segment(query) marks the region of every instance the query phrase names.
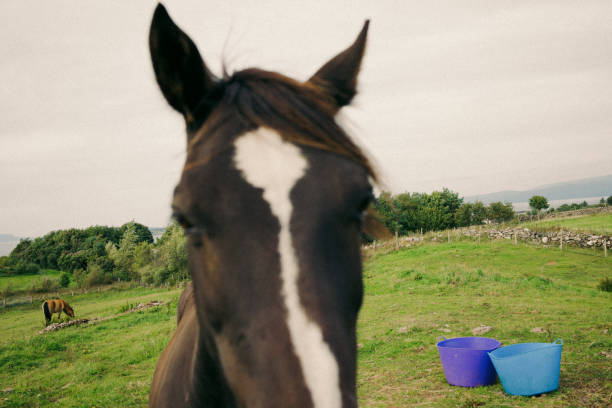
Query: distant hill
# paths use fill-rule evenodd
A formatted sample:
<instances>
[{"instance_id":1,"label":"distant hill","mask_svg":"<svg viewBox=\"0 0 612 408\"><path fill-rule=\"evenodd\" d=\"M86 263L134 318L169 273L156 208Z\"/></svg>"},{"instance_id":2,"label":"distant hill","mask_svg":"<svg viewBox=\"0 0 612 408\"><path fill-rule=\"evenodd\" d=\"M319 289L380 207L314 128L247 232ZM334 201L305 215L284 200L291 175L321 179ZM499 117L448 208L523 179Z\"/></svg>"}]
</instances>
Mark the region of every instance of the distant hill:
<instances>
[{"instance_id":1,"label":"distant hill","mask_svg":"<svg viewBox=\"0 0 612 408\"><path fill-rule=\"evenodd\" d=\"M466 202L482 201L485 204L498 201L515 203L528 201L534 195L541 195L545 197L550 201L555 200L571 199L587 197L607 197L612 195L612 175L575 180L541 186L524 191L514 191L510 190L478 195L470 196L464 198Z\"/></svg>"},{"instance_id":2,"label":"distant hill","mask_svg":"<svg viewBox=\"0 0 612 408\"><path fill-rule=\"evenodd\" d=\"M164 227L148 227L153 237L154 241L157 241L157 239L161 238L162 235L166 228Z\"/></svg>"},{"instance_id":3,"label":"distant hill","mask_svg":"<svg viewBox=\"0 0 612 408\"><path fill-rule=\"evenodd\" d=\"M11 234L0 234L0 242L19 242L20 238L15 236Z\"/></svg>"},{"instance_id":4,"label":"distant hill","mask_svg":"<svg viewBox=\"0 0 612 408\"><path fill-rule=\"evenodd\" d=\"M0 256L5 256L9 255L12 250L16 247L20 240L20 238L10 234L0 234Z\"/></svg>"}]
</instances>

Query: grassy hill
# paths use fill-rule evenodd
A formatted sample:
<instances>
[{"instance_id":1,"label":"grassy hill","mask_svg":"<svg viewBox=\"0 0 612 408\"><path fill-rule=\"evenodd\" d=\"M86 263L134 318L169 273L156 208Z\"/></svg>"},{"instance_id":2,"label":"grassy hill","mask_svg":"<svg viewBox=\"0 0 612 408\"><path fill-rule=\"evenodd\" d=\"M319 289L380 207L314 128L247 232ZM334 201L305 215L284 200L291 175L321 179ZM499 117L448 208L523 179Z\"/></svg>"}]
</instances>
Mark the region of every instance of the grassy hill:
<instances>
[{"instance_id":1,"label":"grassy hill","mask_svg":"<svg viewBox=\"0 0 612 408\"><path fill-rule=\"evenodd\" d=\"M13 275L15 276L8 275L0 276L0 287L9 284L13 291L25 292L32 283L38 285L42 279L47 278L55 280L58 280L61 272L56 270L49 269L41 271L39 274L27 275Z\"/></svg>"},{"instance_id":2,"label":"grassy hill","mask_svg":"<svg viewBox=\"0 0 612 408\"><path fill-rule=\"evenodd\" d=\"M564 229L579 232L591 233L607 235L612 235L612 213L606 213L596 214L585 216L580 216L564 218L559 218L547 219L535 222L525 223L524 226L531 229L546 230L550 229L555 230Z\"/></svg>"},{"instance_id":3,"label":"grassy hill","mask_svg":"<svg viewBox=\"0 0 612 408\"><path fill-rule=\"evenodd\" d=\"M612 389L610 325L612 321L611 294L596 289L597 283L612 272L612 257L606 258L589 250L560 251L555 248L541 248L509 242L483 240L481 246L472 241L422 245L386 254L378 254L366 260L364 274L366 295L358 326L359 359L358 390L360 407L399 407L416 406L468 407L487 406L537 407L607 406ZM36 334L44 324L39 305L13 307L0 312L0 325L3 335L0 340L0 407L32 407L59 404L63 407L145 407L155 362L176 327L175 310L180 290L138 289L81 295L66 299L75 307L78 318L114 315L126 304L155 299L168 301L170 305L134 313L89 326L72 327L43 335ZM548 342L561 337L564 341L560 390L535 398L513 397L504 393L500 384L470 389L449 386L445 381L435 344L437 336L455 337L472 335L471 330L482 324L493 327L485 336L494 337L506 345L518 342ZM530 332L537 327L541 333Z\"/></svg>"}]
</instances>

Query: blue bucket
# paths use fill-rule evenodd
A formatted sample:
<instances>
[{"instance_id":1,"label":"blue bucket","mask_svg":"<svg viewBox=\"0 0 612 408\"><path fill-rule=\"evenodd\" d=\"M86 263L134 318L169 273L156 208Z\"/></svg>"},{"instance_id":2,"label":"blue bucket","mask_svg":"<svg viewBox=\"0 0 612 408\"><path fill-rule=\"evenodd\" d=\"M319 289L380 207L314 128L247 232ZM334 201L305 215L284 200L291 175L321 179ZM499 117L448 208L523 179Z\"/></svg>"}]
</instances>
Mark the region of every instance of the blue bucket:
<instances>
[{"instance_id":1,"label":"blue bucket","mask_svg":"<svg viewBox=\"0 0 612 408\"><path fill-rule=\"evenodd\" d=\"M563 342L560 338L551 343L521 343L501 348L488 353L503 386L505 391L509 394L514 395L529 396L554 391L559 387L559 380L561 356Z\"/></svg>"},{"instance_id":2,"label":"blue bucket","mask_svg":"<svg viewBox=\"0 0 612 408\"><path fill-rule=\"evenodd\" d=\"M489 357L487 353L500 347L501 343L497 340L484 337L464 337L449 339L440 336L437 340L437 346L447 382L452 385L467 387L472 387L495 384L496 380L496 374Z\"/></svg>"}]
</instances>

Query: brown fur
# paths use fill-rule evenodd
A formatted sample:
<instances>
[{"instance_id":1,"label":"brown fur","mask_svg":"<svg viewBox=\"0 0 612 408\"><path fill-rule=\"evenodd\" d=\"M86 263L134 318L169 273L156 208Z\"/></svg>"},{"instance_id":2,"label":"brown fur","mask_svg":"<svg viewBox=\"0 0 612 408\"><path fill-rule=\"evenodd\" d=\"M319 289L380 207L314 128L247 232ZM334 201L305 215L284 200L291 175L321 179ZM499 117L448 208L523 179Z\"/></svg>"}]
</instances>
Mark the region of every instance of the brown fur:
<instances>
[{"instance_id":1,"label":"brown fur","mask_svg":"<svg viewBox=\"0 0 612 408\"><path fill-rule=\"evenodd\" d=\"M66 314L71 317L75 317L74 312L70 305L63 299L55 299L51 300L47 300L43 302L42 307L46 322L49 323L51 320L53 313L58 313L57 318L59 319L63 311Z\"/></svg>"}]
</instances>

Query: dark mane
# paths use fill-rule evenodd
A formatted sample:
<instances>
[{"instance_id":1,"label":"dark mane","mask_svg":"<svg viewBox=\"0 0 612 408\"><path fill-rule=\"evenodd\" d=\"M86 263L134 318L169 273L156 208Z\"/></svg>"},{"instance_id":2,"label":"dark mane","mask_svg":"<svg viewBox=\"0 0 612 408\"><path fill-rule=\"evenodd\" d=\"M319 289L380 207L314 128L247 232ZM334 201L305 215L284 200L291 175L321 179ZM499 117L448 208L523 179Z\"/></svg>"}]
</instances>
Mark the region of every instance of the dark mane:
<instances>
[{"instance_id":1,"label":"dark mane","mask_svg":"<svg viewBox=\"0 0 612 408\"><path fill-rule=\"evenodd\" d=\"M277 73L254 68L249 68L238 72L217 82L216 86L199 105L198 110L208 113L213 105L218 102L203 126L194 135L189 142L188 151L192 150L214 133L219 132L224 133L222 129L228 125L227 121L231 118L232 126L236 126L236 121L241 121L242 132L259 127L266 127L276 130L287 141L301 145L329 151L349 158L363 166L372 178L376 180L376 175L369 161L358 146L350 138L334 119L335 113L334 101L325 97L325 93L320 91L316 85L310 82L302 83ZM190 163L189 168L203 161L198 159L198 163Z\"/></svg>"}]
</instances>

